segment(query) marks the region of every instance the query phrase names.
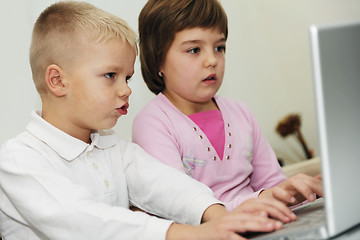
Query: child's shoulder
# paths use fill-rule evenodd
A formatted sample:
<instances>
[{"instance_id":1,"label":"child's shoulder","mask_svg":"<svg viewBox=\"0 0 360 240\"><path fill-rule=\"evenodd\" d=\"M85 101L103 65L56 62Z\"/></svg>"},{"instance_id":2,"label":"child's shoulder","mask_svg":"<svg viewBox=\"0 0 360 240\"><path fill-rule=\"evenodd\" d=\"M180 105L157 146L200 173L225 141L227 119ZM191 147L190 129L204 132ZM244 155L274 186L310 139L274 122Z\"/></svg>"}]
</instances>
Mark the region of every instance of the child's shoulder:
<instances>
[{"instance_id":1,"label":"child's shoulder","mask_svg":"<svg viewBox=\"0 0 360 240\"><path fill-rule=\"evenodd\" d=\"M3 143L1 145L0 150L0 154L3 155L4 153L11 152L19 153L24 151L29 148L29 144L30 146L33 142L34 143L35 138L30 134L26 131L25 131L23 132L22 132L16 136L7 140Z\"/></svg>"},{"instance_id":2,"label":"child's shoulder","mask_svg":"<svg viewBox=\"0 0 360 240\"><path fill-rule=\"evenodd\" d=\"M150 109L150 111L156 109L156 108L160 109L167 108L172 108L173 106L172 104L164 94L160 93L159 94L148 102L144 108L145 109Z\"/></svg>"},{"instance_id":3,"label":"child's shoulder","mask_svg":"<svg viewBox=\"0 0 360 240\"><path fill-rule=\"evenodd\" d=\"M242 110L247 112L251 112L251 110L249 106L245 102L226 96L216 95L215 98L215 100L217 104L230 109L233 110Z\"/></svg>"},{"instance_id":4,"label":"child's shoulder","mask_svg":"<svg viewBox=\"0 0 360 240\"><path fill-rule=\"evenodd\" d=\"M139 112L135 118L135 119L141 117L154 117L158 118L165 114L165 115L170 113L171 112L176 112L178 111L174 105L161 93L159 93L156 97L150 100Z\"/></svg>"},{"instance_id":5,"label":"child's shoulder","mask_svg":"<svg viewBox=\"0 0 360 240\"><path fill-rule=\"evenodd\" d=\"M32 135L25 131L19 134L15 137L8 140L1 144L0 151L0 168L1 168L10 164L20 164L19 159L25 159L29 163L34 157L39 158L39 149L37 146L40 144L36 142L36 138L32 137Z\"/></svg>"}]
</instances>

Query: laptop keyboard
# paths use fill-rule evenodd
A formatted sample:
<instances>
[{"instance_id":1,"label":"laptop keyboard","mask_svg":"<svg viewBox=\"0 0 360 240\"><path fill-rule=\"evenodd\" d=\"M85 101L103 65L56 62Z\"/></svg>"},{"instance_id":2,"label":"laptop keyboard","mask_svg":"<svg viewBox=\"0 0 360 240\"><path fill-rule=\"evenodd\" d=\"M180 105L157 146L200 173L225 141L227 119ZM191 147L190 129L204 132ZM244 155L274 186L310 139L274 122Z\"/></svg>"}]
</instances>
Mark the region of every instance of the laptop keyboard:
<instances>
[{"instance_id":1,"label":"laptop keyboard","mask_svg":"<svg viewBox=\"0 0 360 240\"><path fill-rule=\"evenodd\" d=\"M312 206L306 207L308 206L303 206L299 209L295 210L294 212L298 217L296 221L288 223L289 224L284 224L283 229L290 229L288 228L294 229L301 228L301 229L313 227L318 225L322 225L325 224L325 209L323 208L323 204L318 206Z\"/></svg>"},{"instance_id":2,"label":"laptop keyboard","mask_svg":"<svg viewBox=\"0 0 360 240\"><path fill-rule=\"evenodd\" d=\"M292 211L297 215L297 220L283 225L283 229L270 233L259 233L249 232L243 235L250 239L311 239L315 238L299 238L295 236L291 237L285 237L295 234L299 233L300 235L304 235L304 229L308 230L308 233L314 232L314 234L318 235L320 230L321 226L325 226L326 219L325 218L325 209L323 203L323 199L319 199L315 201L315 202L303 205Z\"/></svg>"}]
</instances>

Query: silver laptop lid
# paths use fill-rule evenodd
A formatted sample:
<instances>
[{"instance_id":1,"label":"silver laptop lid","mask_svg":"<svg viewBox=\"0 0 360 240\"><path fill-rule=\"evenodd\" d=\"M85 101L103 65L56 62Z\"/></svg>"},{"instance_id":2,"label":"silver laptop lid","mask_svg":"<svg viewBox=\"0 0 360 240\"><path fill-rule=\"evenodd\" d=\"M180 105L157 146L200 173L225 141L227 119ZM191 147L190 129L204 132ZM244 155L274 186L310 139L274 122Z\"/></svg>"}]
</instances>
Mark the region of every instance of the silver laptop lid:
<instances>
[{"instance_id":1,"label":"silver laptop lid","mask_svg":"<svg viewBox=\"0 0 360 240\"><path fill-rule=\"evenodd\" d=\"M328 234L334 236L360 223L360 116L360 22L325 26L314 26L310 27L313 66L318 123L321 160L323 175Z\"/></svg>"}]
</instances>

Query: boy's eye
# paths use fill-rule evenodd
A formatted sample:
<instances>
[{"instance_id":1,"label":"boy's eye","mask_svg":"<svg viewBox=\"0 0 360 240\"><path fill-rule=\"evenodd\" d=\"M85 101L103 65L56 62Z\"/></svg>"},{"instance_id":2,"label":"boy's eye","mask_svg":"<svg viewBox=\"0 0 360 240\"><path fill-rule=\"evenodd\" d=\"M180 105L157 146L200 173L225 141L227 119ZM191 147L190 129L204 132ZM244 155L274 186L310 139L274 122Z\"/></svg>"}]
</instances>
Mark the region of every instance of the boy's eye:
<instances>
[{"instance_id":1,"label":"boy's eye","mask_svg":"<svg viewBox=\"0 0 360 240\"><path fill-rule=\"evenodd\" d=\"M225 52L226 48L225 46L219 46L215 48L216 51L221 52Z\"/></svg>"},{"instance_id":2,"label":"boy's eye","mask_svg":"<svg viewBox=\"0 0 360 240\"><path fill-rule=\"evenodd\" d=\"M198 53L200 50L200 48L193 48L187 51L190 53Z\"/></svg>"},{"instance_id":3,"label":"boy's eye","mask_svg":"<svg viewBox=\"0 0 360 240\"><path fill-rule=\"evenodd\" d=\"M126 82L129 82L131 80L132 76L127 76L126 78Z\"/></svg>"},{"instance_id":4,"label":"boy's eye","mask_svg":"<svg viewBox=\"0 0 360 240\"><path fill-rule=\"evenodd\" d=\"M116 78L115 77L116 74L112 72L108 73L107 72L104 76L110 79Z\"/></svg>"}]
</instances>

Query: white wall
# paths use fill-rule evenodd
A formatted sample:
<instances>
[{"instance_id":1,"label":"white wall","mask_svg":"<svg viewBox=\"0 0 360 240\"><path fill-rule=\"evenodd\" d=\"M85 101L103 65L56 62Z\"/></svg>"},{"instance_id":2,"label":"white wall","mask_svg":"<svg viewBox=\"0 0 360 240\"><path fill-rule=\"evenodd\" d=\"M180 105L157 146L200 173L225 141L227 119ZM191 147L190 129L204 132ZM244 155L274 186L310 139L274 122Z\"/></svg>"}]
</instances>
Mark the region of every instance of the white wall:
<instances>
[{"instance_id":1,"label":"white wall","mask_svg":"<svg viewBox=\"0 0 360 240\"><path fill-rule=\"evenodd\" d=\"M282 139L275 132L276 123L288 113L300 113L303 119L302 131L310 147L318 154L317 133L313 92L308 27L312 24L360 20L360 1L356 0L274 0L270 1L258 0L221 0L229 19L229 38L227 46L227 62L225 78L220 94L229 96L247 103L253 110L265 135L275 150L278 156L289 162L299 161L305 157L299 145L293 138ZM28 57L32 27L37 17L43 9L55 1L47 0L14 0L12 1L1 1L0 18L1 39L0 43L0 68L1 94L0 143L14 136L22 131L28 121L31 110L41 108L40 100L32 83ZM133 94L130 103L129 115L120 119L115 129L125 138L131 139L131 122L136 114L153 96L143 82L137 60L134 78L130 84L133 90ZM88 2L124 18L133 28L137 30L137 17L146 0L88 0Z\"/></svg>"},{"instance_id":2,"label":"white wall","mask_svg":"<svg viewBox=\"0 0 360 240\"><path fill-rule=\"evenodd\" d=\"M220 93L245 101L251 106L262 128L263 132L273 147L278 156L289 162L299 161L304 158L303 152L295 138L282 139L274 130L279 120L290 113L298 113L302 115L302 132L310 147L314 149L315 155L319 154L312 76L312 69L310 57L310 43L308 29L311 24L326 24L336 22L360 20L360 0L274 0L270 1L258 0L239 0L230 1L222 0L223 5L228 13L230 34L228 44L226 77Z\"/></svg>"}]
</instances>

